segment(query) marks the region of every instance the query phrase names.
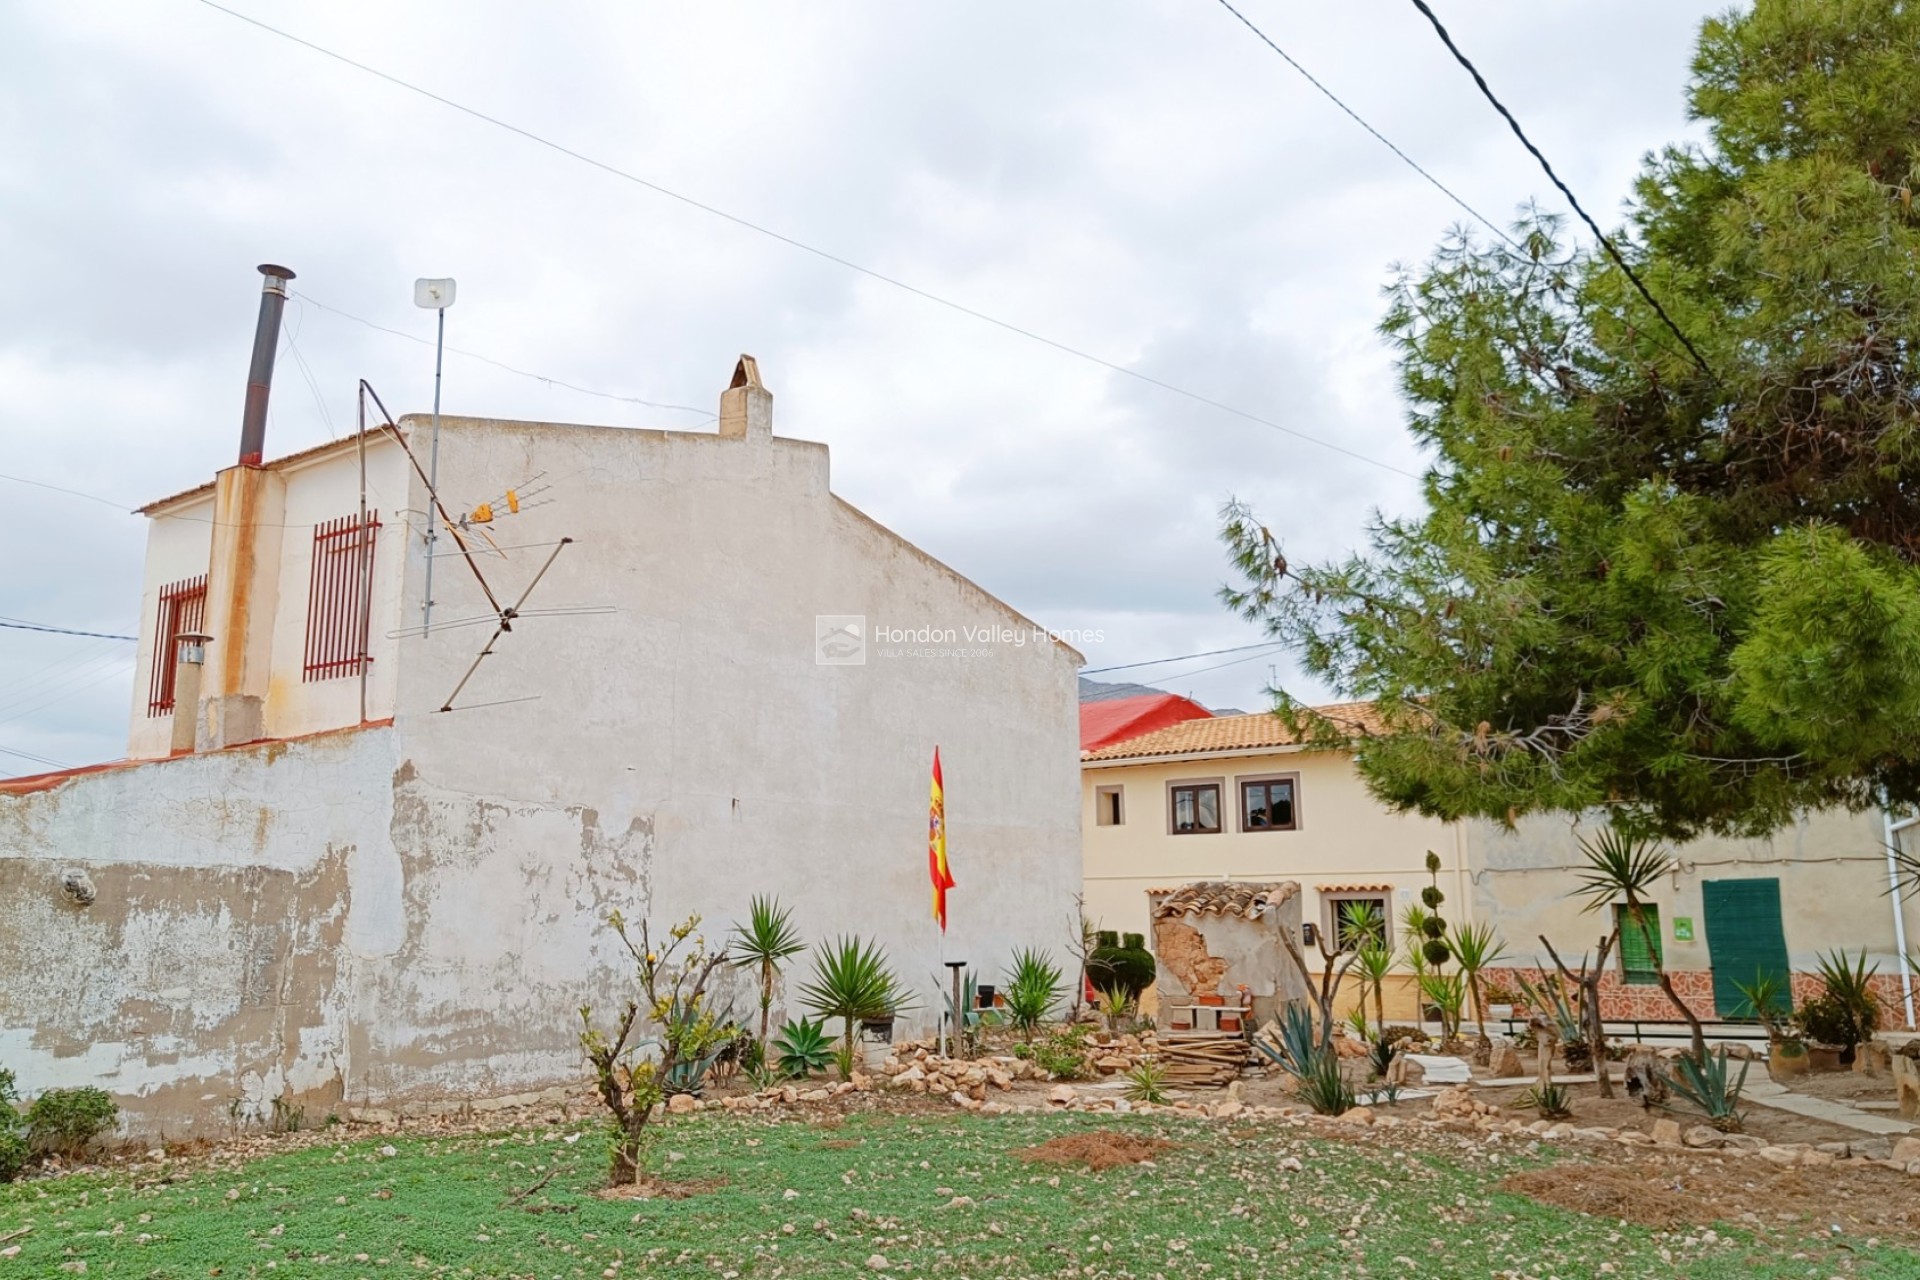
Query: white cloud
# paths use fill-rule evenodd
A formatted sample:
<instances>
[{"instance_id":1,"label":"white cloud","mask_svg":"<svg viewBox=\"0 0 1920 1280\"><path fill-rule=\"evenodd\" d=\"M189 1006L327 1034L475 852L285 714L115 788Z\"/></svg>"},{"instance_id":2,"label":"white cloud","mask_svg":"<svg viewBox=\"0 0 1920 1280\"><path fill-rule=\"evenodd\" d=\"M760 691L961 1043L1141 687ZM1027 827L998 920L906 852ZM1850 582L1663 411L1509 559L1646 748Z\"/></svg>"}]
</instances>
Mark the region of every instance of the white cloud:
<instances>
[{"instance_id":1,"label":"white cloud","mask_svg":"<svg viewBox=\"0 0 1920 1280\"><path fill-rule=\"evenodd\" d=\"M841 493L1043 623L1107 631L1091 666L1225 647L1258 638L1213 602L1224 573L1213 513L1229 493L1253 499L1299 559L1355 545L1371 509L1415 502L1414 482L1131 380L837 267L441 107L193 3L12 7L0 15L1 470L136 503L204 479L234 450L260 260L287 262L310 298L425 337L432 321L408 304L415 274L458 276L451 343L591 388L696 406L713 405L737 351L754 351L778 399L778 430L830 443ZM1375 325L1389 262L1420 259L1459 214L1213 4L751 5L236 3L247 12L663 184L1018 325L1405 469L1418 470ZM1704 3L1583 1L1528 10L1460 0L1450 24L1593 210L1613 215L1643 152L1682 133L1684 72ZM1384 0L1309 9L1263 0L1248 15L1445 182L1500 222L1546 183L1409 7ZM1 614L114 632L134 625L142 522L76 499L0 482ZM82 643L0 630L0 745L72 762L116 755L132 691ZM270 450L302 448L351 423L353 379L369 377L397 413L426 405L432 364L425 348L298 304L287 321L326 410L285 355L276 376ZM692 415L596 400L450 357L449 410L644 425L692 426ZM1268 673L1264 657L1192 677L1190 692L1215 703L1257 704ZM46 688L7 711L7 687Z\"/></svg>"}]
</instances>

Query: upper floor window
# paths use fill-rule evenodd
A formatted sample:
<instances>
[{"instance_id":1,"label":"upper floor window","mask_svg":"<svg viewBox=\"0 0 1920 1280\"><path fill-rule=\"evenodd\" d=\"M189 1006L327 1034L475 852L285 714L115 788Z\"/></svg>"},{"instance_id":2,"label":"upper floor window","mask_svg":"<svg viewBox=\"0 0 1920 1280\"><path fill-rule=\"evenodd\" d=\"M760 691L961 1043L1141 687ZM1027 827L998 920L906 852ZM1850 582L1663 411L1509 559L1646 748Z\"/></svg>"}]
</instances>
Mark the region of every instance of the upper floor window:
<instances>
[{"instance_id":1,"label":"upper floor window","mask_svg":"<svg viewBox=\"0 0 1920 1280\"><path fill-rule=\"evenodd\" d=\"M1170 827L1173 834L1219 833L1220 829L1220 782L1212 781L1201 783L1177 783L1169 787L1170 808Z\"/></svg>"},{"instance_id":2,"label":"upper floor window","mask_svg":"<svg viewBox=\"0 0 1920 1280\"><path fill-rule=\"evenodd\" d=\"M357 514L343 517L314 526L303 672L303 680L309 682L357 674L372 660L366 656L374 549L380 525L376 512L370 512L363 527Z\"/></svg>"},{"instance_id":3,"label":"upper floor window","mask_svg":"<svg viewBox=\"0 0 1920 1280\"><path fill-rule=\"evenodd\" d=\"M1277 830L1293 830L1298 828L1297 776L1257 779L1241 779L1239 783L1241 803L1241 830L1247 832Z\"/></svg>"},{"instance_id":4,"label":"upper floor window","mask_svg":"<svg viewBox=\"0 0 1920 1280\"><path fill-rule=\"evenodd\" d=\"M178 654L177 637L183 634L200 632L203 628L207 583L206 574L162 586L157 606L150 678L149 714L156 717L173 712Z\"/></svg>"},{"instance_id":5,"label":"upper floor window","mask_svg":"<svg viewBox=\"0 0 1920 1280\"><path fill-rule=\"evenodd\" d=\"M1095 787L1096 813L1096 824L1100 826L1113 826L1124 825L1125 820L1124 805L1124 788L1120 785Z\"/></svg>"}]
</instances>

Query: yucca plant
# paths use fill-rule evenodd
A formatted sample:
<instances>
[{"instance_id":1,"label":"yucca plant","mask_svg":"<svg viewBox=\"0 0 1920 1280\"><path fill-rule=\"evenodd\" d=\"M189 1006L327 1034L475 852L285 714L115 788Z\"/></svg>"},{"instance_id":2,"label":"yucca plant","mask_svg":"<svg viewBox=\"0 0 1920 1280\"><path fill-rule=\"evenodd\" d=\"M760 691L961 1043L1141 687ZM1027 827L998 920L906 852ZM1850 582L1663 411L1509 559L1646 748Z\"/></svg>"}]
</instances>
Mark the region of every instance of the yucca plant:
<instances>
[{"instance_id":1,"label":"yucca plant","mask_svg":"<svg viewBox=\"0 0 1920 1280\"><path fill-rule=\"evenodd\" d=\"M833 1044L823 1021L800 1018L787 1021L772 1043L778 1055L777 1059L780 1075L797 1079L825 1070L833 1059Z\"/></svg>"},{"instance_id":2,"label":"yucca plant","mask_svg":"<svg viewBox=\"0 0 1920 1280\"><path fill-rule=\"evenodd\" d=\"M1460 972L1445 973L1430 971L1418 977L1418 986L1423 1000L1437 1008L1440 1015L1442 1045L1452 1040L1457 1034L1466 998L1466 987Z\"/></svg>"},{"instance_id":3,"label":"yucca plant","mask_svg":"<svg viewBox=\"0 0 1920 1280\"><path fill-rule=\"evenodd\" d=\"M760 1015L758 1040L763 1058L768 1043L770 1010L780 969L792 957L805 950L805 943L791 921L790 911L775 898L756 896L751 899L748 920L734 925L733 940L728 950L730 961L736 967L753 973L758 983Z\"/></svg>"},{"instance_id":4,"label":"yucca plant","mask_svg":"<svg viewBox=\"0 0 1920 1280\"><path fill-rule=\"evenodd\" d=\"M1045 951L1023 949L1015 954L1012 969L1006 974L1005 1011L1010 1022L1026 1040L1031 1040L1035 1031L1060 1000L1063 972Z\"/></svg>"},{"instance_id":5,"label":"yucca plant","mask_svg":"<svg viewBox=\"0 0 1920 1280\"><path fill-rule=\"evenodd\" d=\"M1656 891L1660 882L1674 871L1674 859L1657 844L1610 828L1593 837L1581 836L1578 843L1586 864L1578 874L1580 885L1572 895L1586 899L1585 912L1609 910L1617 900L1625 899L1627 928L1637 929L1645 940L1659 987L1690 1027L1692 1055L1703 1063L1707 1055L1704 1028L1699 1018L1674 989L1665 968L1662 948L1646 913L1646 899Z\"/></svg>"},{"instance_id":6,"label":"yucca plant","mask_svg":"<svg viewBox=\"0 0 1920 1280\"><path fill-rule=\"evenodd\" d=\"M1737 1132L1742 1128L1744 1116L1737 1108L1750 1064L1742 1060L1737 1078L1729 1071L1726 1047L1722 1045L1715 1055L1698 1062L1684 1056L1678 1059L1678 1074L1671 1082L1671 1088L1705 1113L1709 1125L1724 1132Z\"/></svg>"},{"instance_id":7,"label":"yucca plant","mask_svg":"<svg viewBox=\"0 0 1920 1280\"><path fill-rule=\"evenodd\" d=\"M1382 939L1370 939L1357 948L1354 969L1362 984L1361 999L1363 1003L1371 995L1375 1016L1375 1038L1384 1035L1384 986L1394 967L1395 959L1393 948Z\"/></svg>"},{"instance_id":8,"label":"yucca plant","mask_svg":"<svg viewBox=\"0 0 1920 1280\"><path fill-rule=\"evenodd\" d=\"M1166 1068L1152 1058L1143 1058L1125 1074L1124 1096L1133 1103L1164 1104L1168 1099L1165 1090L1167 1075Z\"/></svg>"},{"instance_id":9,"label":"yucca plant","mask_svg":"<svg viewBox=\"0 0 1920 1280\"><path fill-rule=\"evenodd\" d=\"M1732 984L1742 997L1743 1003L1733 1016L1743 1018L1753 1018L1766 1028L1770 1042L1777 1043L1784 1039L1787 1023L1793 1011L1789 983L1783 975L1757 969L1752 983L1743 983L1735 979Z\"/></svg>"},{"instance_id":10,"label":"yucca plant","mask_svg":"<svg viewBox=\"0 0 1920 1280\"><path fill-rule=\"evenodd\" d=\"M1105 1019L1110 1031L1117 1032L1121 1029L1121 1024L1131 1017L1137 1007L1133 996L1124 988L1098 989L1097 996L1097 1009Z\"/></svg>"},{"instance_id":11,"label":"yucca plant","mask_svg":"<svg viewBox=\"0 0 1920 1280\"><path fill-rule=\"evenodd\" d=\"M1835 999L1856 1018L1860 1041L1869 1039L1879 1026L1880 999L1873 990L1872 981L1878 970L1878 964L1868 965L1865 949L1852 961L1843 948L1818 957L1818 971L1826 994Z\"/></svg>"},{"instance_id":12,"label":"yucca plant","mask_svg":"<svg viewBox=\"0 0 1920 1280\"><path fill-rule=\"evenodd\" d=\"M1483 1043L1488 1040L1486 1006L1483 995L1482 974L1506 957L1505 945L1490 922L1455 925L1449 940L1456 961L1468 987L1473 1015Z\"/></svg>"},{"instance_id":13,"label":"yucca plant","mask_svg":"<svg viewBox=\"0 0 1920 1280\"><path fill-rule=\"evenodd\" d=\"M856 936L841 937L815 952L812 978L802 986L801 994L806 1007L823 1018L843 1019L843 1060L851 1061L856 1024L862 1020L889 1017L911 1005L911 996L894 975L880 946Z\"/></svg>"}]
</instances>

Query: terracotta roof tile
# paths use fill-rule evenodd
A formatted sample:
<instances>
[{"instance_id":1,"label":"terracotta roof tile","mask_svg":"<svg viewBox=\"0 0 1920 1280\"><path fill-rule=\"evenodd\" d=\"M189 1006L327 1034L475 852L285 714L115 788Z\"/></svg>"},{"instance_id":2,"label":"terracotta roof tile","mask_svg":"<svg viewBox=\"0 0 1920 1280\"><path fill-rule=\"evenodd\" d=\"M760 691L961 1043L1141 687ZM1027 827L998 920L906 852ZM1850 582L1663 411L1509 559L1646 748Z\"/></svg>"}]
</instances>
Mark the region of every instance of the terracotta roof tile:
<instances>
[{"instance_id":1,"label":"terracotta roof tile","mask_svg":"<svg viewBox=\"0 0 1920 1280\"><path fill-rule=\"evenodd\" d=\"M1294 882L1201 881L1174 888L1148 890L1155 900L1150 913L1154 919L1160 919L1186 915L1236 915L1255 920L1266 908L1282 905L1299 893L1299 885Z\"/></svg>"},{"instance_id":2,"label":"terracotta roof tile","mask_svg":"<svg viewBox=\"0 0 1920 1280\"><path fill-rule=\"evenodd\" d=\"M1297 745L1298 739L1279 717L1269 712L1188 720L1082 754L1083 760L1098 761L1205 753L1224 753ZM1382 723L1373 703L1353 702L1316 707L1311 710L1337 723L1350 726L1355 737L1381 731Z\"/></svg>"}]
</instances>

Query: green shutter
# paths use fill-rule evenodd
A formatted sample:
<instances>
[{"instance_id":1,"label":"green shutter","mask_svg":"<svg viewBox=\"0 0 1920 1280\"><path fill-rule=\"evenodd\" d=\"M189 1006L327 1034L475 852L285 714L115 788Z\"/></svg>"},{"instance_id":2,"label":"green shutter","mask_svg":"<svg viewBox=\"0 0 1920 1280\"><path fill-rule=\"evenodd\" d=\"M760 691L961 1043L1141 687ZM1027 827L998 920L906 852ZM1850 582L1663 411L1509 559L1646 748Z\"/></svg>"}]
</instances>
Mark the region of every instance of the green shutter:
<instances>
[{"instance_id":1,"label":"green shutter","mask_svg":"<svg viewBox=\"0 0 1920 1280\"><path fill-rule=\"evenodd\" d=\"M1774 877L1719 881L1704 881L1702 887L1705 927L1713 979L1716 1013L1725 1018L1748 1013L1746 998L1737 990L1736 983L1751 983L1762 973L1785 979L1791 974L1784 935L1779 883Z\"/></svg>"},{"instance_id":2,"label":"green shutter","mask_svg":"<svg viewBox=\"0 0 1920 1280\"><path fill-rule=\"evenodd\" d=\"M1623 904L1614 906L1615 919L1620 939L1620 955L1626 983L1630 985L1656 985L1661 955L1659 908L1650 904L1642 904L1641 909L1644 927L1638 925L1628 907Z\"/></svg>"}]
</instances>

